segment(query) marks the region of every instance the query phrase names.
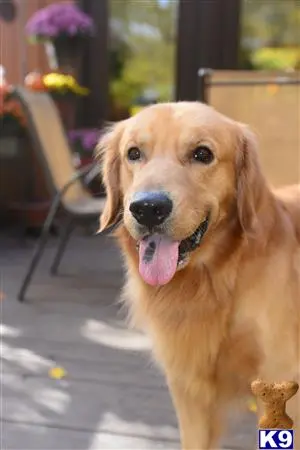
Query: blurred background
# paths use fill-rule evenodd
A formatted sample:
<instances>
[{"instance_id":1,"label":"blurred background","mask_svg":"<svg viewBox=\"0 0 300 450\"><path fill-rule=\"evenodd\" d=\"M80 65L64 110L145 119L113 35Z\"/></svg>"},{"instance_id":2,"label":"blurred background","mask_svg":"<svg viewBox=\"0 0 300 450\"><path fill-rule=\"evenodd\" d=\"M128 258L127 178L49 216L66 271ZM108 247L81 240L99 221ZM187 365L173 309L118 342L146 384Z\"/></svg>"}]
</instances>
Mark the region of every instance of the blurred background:
<instances>
[{"instance_id":1,"label":"blurred background","mask_svg":"<svg viewBox=\"0 0 300 450\"><path fill-rule=\"evenodd\" d=\"M35 91L47 91L54 100L68 135L76 168L92 161L92 153L104 122L124 119L146 105L159 101L180 100L205 100L233 118L250 123L260 135L262 146L262 159L268 173L275 184L298 181L297 148L299 109L298 99L299 87L300 49L299 45L300 11L299 2L290 0L270 2L239 0L187 0L79 0L73 4L84 13L83 24L77 16L60 10L67 2L47 0L0 0L1 96L1 137L0 141L1 181L0 209L2 218L20 220L20 203L32 201L40 202L41 217L37 222L42 222L47 211L47 188L37 162L33 162L36 174L30 173L31 185L24 181L21 189L28 197L23 201L10 181L12 176L22 178L17 172L17 148L13 169L8 167L7 146L16 148L22 139L23 147L31 145L26 138L26 125L22 121L22 114L15 102L4 105L5 92L18 84ZM198 72L200 68L214 69L208 80L217 83L204 88ZM287 146L285 168L274 163L274 156ZM94 181L93 194L104 192ZM230 84L234 79L245 84Z\"/></svg>"},{"instance_id":2,"label":"blurred background","mask_svg":"<svg viewBox=\"0 0 300 450\"><path fill-rule=\"evenodd\" d=\"M40 450L159 449L172 450L179 449L177 422L163 376L149 360L150 343L146 336L127 327L123 311L118 302L124 275L120 256L110 236L95 234L106 197L93 151L107 123L125 119L151 103L174 100L204 101L236 120L249 124L258 135L260 156L266 176L274 186L300 182L300 6L297 0L82 0L72 2L45 0L0 0L0 240L1 450ZM243 413L233 417L232 425L223 443L223 449L250 450L256 442L255 403L250 397Z\"/></svg>"}]
</instances>

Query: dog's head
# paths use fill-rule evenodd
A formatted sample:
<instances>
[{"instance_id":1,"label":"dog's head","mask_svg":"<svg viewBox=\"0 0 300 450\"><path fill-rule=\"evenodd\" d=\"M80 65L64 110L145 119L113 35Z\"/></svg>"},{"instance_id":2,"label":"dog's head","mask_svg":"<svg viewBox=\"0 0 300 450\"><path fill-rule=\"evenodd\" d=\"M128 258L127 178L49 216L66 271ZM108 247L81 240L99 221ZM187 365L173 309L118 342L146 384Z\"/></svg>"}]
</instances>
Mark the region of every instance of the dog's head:
<instances>
[{"instance_id":1,"label":"dog's head","mask_svg":"<svg viewBox=\"0 0 300 450\"><path fill-rule=\"evenodd\" d=\"M212 108L200 103L181 102L155 105L145 109L133 117L117 124L103 136L98 146L103 164L103 178L107 193L107 202L101 218L101 230L111 226L121 217L125 227L136 242L139 253L139 271L144 280L150 284L157 285L166 284L174 275L177 270L184 267L189 261L191 255L201 254L201 244L219 227L227 227L226 223L234 218L239 222L241 230L249 234L255 234L256 221L256 208L259 194L260 172L252 133L244 126L218 113Z\"/></svg>"}]
</instances>

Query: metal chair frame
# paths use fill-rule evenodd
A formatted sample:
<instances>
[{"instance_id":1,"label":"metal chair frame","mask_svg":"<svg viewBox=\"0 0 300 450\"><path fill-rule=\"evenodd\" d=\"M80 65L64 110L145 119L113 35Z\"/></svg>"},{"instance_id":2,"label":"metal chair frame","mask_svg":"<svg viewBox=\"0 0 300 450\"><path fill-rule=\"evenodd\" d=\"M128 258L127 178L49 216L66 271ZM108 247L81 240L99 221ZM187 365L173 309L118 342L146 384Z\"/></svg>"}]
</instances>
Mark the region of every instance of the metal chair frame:
<instances>
[{"instance_id":1,"label":"metal chair frame","mask_svg":"<svg viewBox=\"0 0 300 450\"><path fill-rule=\"evenodd\" d=\"M100 172L99 164L93 163L76 171L73 165L71 152L59 114L54 103L47 93L34 93L20 87L15 89L12 95L20 101L28 123L28 132L33 144L34 149L44 171L49 189L53 194L53 200L42 229L41 235L34 251L28 268L18 294L18 301L23 302L28 288L46 246L53 223L60 210L66 215L66 222L62 230L59 244L50 270L53 275L57 274L58 268L67 245L74 229L77 225L90 225L98 220L105 204L105 198L94 198L86 187Z\"/></svg>"}]
</instances>

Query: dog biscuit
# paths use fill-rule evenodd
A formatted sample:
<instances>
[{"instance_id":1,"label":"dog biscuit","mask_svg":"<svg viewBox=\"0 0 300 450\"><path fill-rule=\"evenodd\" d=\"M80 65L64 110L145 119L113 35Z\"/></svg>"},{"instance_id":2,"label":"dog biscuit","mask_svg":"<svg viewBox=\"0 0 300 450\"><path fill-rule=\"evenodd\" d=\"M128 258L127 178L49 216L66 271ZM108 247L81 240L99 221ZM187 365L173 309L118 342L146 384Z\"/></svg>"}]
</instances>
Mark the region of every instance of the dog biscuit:
<instances>
[{"instance_id":1,"label":"dog biscuit","mask_svg":"<svg viewBox=\"0 0 300 450\"><path fill-rule=\"evenodd\" d=\"M255 380L251 385L252 392L257 398L263 402L265 409L263 416L259 420L258 427L265 429L291 429L293 426L293 420L286 414L286 402L297 393L299 387L297 383L292 381L286 381L278 383L268 383L261 380Z\"/></svg>"}]
</instances>

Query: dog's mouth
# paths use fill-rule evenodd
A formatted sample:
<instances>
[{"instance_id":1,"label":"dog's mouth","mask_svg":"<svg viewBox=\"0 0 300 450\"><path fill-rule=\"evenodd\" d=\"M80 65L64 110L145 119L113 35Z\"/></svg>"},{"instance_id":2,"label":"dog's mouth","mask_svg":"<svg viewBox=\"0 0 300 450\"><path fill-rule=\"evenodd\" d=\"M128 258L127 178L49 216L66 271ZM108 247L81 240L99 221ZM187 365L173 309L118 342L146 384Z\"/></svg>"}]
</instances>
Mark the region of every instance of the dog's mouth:
<instances>
[{"instance_id":1,"label":"dog's mouth","mask_svg":"<svg viewBox=\"0 0 300 450\"><path fill-rule=\"evenodd\" d=\"M167 284L173 277L178 269L183 267L187 263L190 253L199 247L209 225L209 215L206 218L189 237L181 241L175 241L166 235L160 233L156 233L146 236L136 244L139 252L139 270L140 274L146 283L155 286L159 286Z\"/></svg>"},{"instance_id":2,"label":"dog's mouth","mask_svg":"<svg viewBox=\"0 0 300 450\"><path fill-rule=\"evenodd\" d=\"M209 222L209 217L207 216L206 218L194 232L187 238L180 242L179 249L179 251L178 264L182 263L185 259L188 254L197 248L198 248L201 242L203 237L207 230Z\"/></svg>"}]
</instances>

